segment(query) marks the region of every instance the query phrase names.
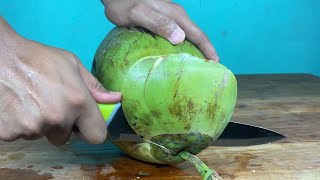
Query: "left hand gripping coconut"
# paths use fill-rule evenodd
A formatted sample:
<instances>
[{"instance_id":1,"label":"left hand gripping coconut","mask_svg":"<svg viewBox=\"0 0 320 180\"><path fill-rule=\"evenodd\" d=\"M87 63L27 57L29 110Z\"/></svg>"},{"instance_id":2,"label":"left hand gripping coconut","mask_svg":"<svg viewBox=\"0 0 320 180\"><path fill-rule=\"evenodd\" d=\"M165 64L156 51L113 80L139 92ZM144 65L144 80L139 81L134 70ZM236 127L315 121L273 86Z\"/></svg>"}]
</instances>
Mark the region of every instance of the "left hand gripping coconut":
<instances>
[{"instance_id":1,"label":"left hand gripping coconut","mask_svg":"<svg viewBox=\"0 0 320 180\"><path fill-rule=\"evenodd\" d=\"M159 147L148 142L141 143L125 142L118 142L114 144L132 157L147 162L164 164L177 163L188 160L195 164L204 179L218 177L214 171L208 171L206 165L197 163L199 159L192 157L208 147L209 143L217 139L230 120L234 109L237 97L237 84L236 79L232 72L221 64L205 59L202 53L192 44L186 40L181 44L175 46L163 38L143 29L134 27L115 27L107 36L100 45L95 55L92 72L97 79L109 90L122 92L123 98L122 103L125 116L128 122L135 132L146 140L154 142L178 153L171 154Z\"/></svg>"}]
</instances>

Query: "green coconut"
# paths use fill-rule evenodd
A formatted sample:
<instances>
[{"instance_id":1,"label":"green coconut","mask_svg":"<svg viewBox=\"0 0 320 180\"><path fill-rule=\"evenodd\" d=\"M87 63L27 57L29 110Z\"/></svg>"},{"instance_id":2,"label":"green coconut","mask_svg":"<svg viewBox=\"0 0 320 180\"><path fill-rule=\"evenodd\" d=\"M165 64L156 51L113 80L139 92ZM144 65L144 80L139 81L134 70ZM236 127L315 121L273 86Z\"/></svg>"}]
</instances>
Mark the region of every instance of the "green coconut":
<instances>
[{"instance_id":1,"label":"green coconut","mask_svg":"<svg viewBox=\"0 0 320 180\"><path fill-rule=\"evenodd\" d=\"M135 28L116 27L105 38L97 50L93 64L92 72L103 85L109 90L122 92L123 97L122 102L124 114L128 122L135 132L147 141L143 143L125 142L113 142L123 151L135 158L147 162L165 164L177 163L193 158L181 152L186 152L190 155L195 155L201 152L223 132L231 117L235 106L237 95L237 84L236 79L231 71L221 64L205 59L202 53L192 44L186 40L181 44L175 46L163 38L143 29ZM178 153L172 155L153 142Z\"/></svg>"},{"instance_id":2,"label":"green coconut","mask_svg":"<svg viewBox=\"0 0 320 180\"><path fill-rule=\"evenodd\" d=\"M203 54L193 45L189 42L185 41L181 44L174 46L168 41L165 39L141 28L130 27L117 27L110 31L106 38L101 43L96 52L92 68L92 72L105 87L112 91L121 91L123 82L127 72L139 59L149 56L169 55L170 54L187 53L200 58L205 58Z\"/></svg>"}]
</instances>

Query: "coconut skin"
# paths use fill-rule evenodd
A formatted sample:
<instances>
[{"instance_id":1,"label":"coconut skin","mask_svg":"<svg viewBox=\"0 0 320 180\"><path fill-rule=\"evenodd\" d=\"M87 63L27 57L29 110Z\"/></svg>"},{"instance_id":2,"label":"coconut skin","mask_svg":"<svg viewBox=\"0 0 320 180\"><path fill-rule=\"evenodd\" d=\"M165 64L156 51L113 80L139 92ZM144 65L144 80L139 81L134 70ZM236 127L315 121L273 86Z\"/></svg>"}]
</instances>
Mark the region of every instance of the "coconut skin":
<instances>
[{"instance_id":1,"label":"coconut skin","mask_svg":"<svg viewBox=\"0 0 320 180\"><path fill-rule=\"evenodd\" d=\"M95 55L92 67L92 72L100 82L108 88L108 90L115 91L121 91L124 78L127 72L131 67L134 64L140 59L149 56L154 56L183 53L187 53L200 58L205 58L204 56L194 45L187 41L175 46L165 39L152 33L151 32L141 28L131 27L116 27L110 31L106 37L99 46Z\"/></svg>"},{"instance_id":2,"label":"coconut skin","mask_svg":"<svg viewBox=\"0 0 320 180\"><path fill-rule=\"evenodd\" d=\"M106 89L122 92L123 97L122 102L123 109L126 119L135 132L146 140L152 141L176 152L186 151L196 155L208 147L210 143L217 139L223 131L230 120L234 109L237 97L237 84L236 79L231 71L221 64L205 59L203 55L196 47L186 40L181 44L175 46L163 38L145 30L133 27L129 28L121 27L116 27L105 38L97 50L93 64L92 73L102 83ZM185 160L178 155L171 155L158 146L146 142L142 143L124 142L112 142L123 151L134 158L147 162L165 164L178 163Z\"/></svg>"}]
</instances>

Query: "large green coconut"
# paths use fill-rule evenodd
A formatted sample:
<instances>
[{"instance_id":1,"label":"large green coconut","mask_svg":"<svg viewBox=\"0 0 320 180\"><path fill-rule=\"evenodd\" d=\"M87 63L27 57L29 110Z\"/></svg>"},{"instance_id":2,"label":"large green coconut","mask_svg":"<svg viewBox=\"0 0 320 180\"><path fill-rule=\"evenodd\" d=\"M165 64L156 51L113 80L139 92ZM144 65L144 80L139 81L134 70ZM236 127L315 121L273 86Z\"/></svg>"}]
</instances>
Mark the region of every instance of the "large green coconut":
<instances>
[{"instance_id":1,"label":"large green coconut","mask_svg":"<svg viewBox=\"0 0 320 180\"><path fill-rule=\"evenodd\" d=\"M122 104L126 119L135 132L146 140L154 142L176 152L186 151L196 155L203 150L222 133L230 119L235 106L237 91L236 80L231 71L221 64L205 59L203 55L196 47L186 40L181 45L173 45L168 41L161 37L139 28L133 28L117 27L112 30L100 45L96 53L93 65L92 72L103 85L109 90L122 92L123 96ZM178 154L174 155L169 154L160 147L149 143L117 142L116 145L122 150L133 157L143 161L163 164L181 162L185 160Z\"/></svg>"}]
</instances>

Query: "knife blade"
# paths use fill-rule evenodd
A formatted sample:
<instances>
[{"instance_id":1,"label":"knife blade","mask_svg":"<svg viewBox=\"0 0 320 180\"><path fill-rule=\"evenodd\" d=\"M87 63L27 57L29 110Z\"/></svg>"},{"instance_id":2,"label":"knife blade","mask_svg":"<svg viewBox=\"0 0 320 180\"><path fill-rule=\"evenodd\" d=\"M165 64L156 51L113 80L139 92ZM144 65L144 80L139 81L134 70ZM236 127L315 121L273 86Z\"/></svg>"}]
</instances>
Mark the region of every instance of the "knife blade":
<instances>
[{"instance_id":1,"label":"knife blade","mask_svg":"<svg viewBox=\"0 0 320 180\"><path fill-rule=\"evenodd\" d=\"M264 144L274 142L279 140L285 138L285 136L275 131L261 127L256 126L238 122L232 121L230 121L219 138L211 143L209 144L212 146L248 146Z\"/></svg>"},{"instance_id":2,"label":"knife blade","mask_svg":"<svg viewBox=\"0 0 320 180\"><path fill-rule=\"evenodd\" d=\"M108 128L108 137L113 141L125 141L140 142L144 142L143 138L136 134L135 132L128 123L124 115L123 108L122 110L121 102L118 103L113 105L114 104L97 104L100 109L105 120L106 124Z\"/></svg>"},{"instance_id":3,"label":"knife blade","mask_svg":"<svg viewBox=\"0 0 320 180\"><path fill-rule=\"evenodd\" d=\"M223 132L218 139L210 143L209 145L214 146L248 146L269 143L285 138L282 134L265 128L243 123L238 122L234 121L230 121ZM124 141L141 142L145 142L145 140L137 134L135 132L128 123L126 119L120 102L114 105L106 104L98 104L104 118L108 127L109 138L113 141Z\"/></svg>"}]
</instances>

